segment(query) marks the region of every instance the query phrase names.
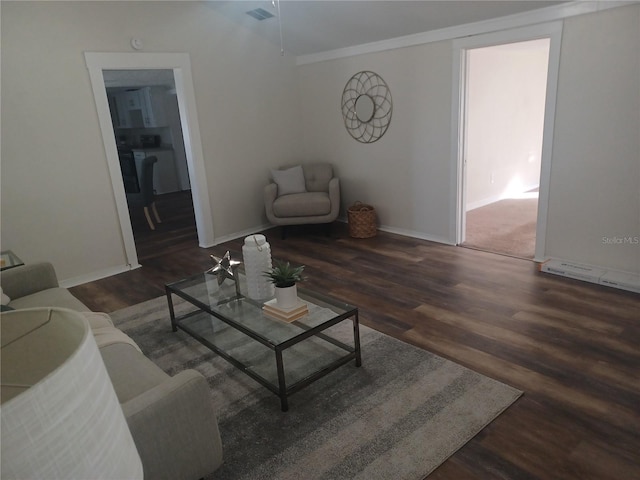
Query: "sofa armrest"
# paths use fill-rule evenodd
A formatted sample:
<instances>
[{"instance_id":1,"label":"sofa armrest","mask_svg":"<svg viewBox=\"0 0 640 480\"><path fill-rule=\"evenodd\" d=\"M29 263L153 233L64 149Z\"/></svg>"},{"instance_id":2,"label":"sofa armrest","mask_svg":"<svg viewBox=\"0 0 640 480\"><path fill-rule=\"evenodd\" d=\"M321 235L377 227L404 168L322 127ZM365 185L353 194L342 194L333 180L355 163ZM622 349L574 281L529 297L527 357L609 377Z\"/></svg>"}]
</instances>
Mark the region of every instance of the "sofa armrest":
<instances>
[{"instance_id":1,"label":"sofa armrest","mask_svg":"<svg viewBox=\"0 0 640 480\"><path fill-rule=\"evenodd\" d=\"M123 410L143 464L144 475L145 479L199 479L213 472L222 464L222 445L207 381L200 373L194 370L184 370L161 384L122 404Z\"/></svg>"},{"instance_id":2,"label":"sofa armrest","mask_svg":"<svg viewBox=\"0 0 640 480\"><path fill-rule=\"evenodd\" d=\"M59 286L55 270L52 264L48 262L39 262L9 269L3 272L0 276L0 281L4 293L12 299L20 298L31 294L51 288L55 288Z\"/></svg>"}]
</instances>

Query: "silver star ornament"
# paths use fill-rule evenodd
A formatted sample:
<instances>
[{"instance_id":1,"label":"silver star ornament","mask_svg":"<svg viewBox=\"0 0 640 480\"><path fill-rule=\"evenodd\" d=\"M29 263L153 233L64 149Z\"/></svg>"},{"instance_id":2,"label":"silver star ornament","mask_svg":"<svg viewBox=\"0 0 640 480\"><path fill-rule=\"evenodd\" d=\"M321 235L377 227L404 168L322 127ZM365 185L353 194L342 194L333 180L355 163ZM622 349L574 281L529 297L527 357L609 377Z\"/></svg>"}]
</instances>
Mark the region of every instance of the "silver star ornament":
<instances>
[{"instance_id":1,"label":"silver star ornament","mask_svg":"<svg viewBox=\"0 0 640 480\"><path fill-rule=\"evenodd\" d=\"M236 274L235 269L242 263L231 259L229 251L227 251L223 257L219 258L213 255L210 255L215 264L211 269L207 270L208 274L216 275L218 284L220 285L228 278L236 281Z\"/></svg>"}]
</instances>

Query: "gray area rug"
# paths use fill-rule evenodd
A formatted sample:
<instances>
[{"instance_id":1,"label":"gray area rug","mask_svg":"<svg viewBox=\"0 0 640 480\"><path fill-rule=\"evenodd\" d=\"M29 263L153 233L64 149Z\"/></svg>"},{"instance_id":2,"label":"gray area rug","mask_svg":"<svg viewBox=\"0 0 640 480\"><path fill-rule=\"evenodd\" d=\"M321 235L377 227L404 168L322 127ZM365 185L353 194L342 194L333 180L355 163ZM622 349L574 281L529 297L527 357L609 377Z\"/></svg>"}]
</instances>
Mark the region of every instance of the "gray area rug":
<instances>
[{"instance_id":1,"label":"gray area rug","mask_svg":"<svg viewBox=\"0 0 640 480\"><path fill-rule=\"evenodd\" d=\"M209 380L212 401L216 407L224 449L224 464L210 479L413 479L423 479L516 400L522 392L435 355L361 325L363 366L357 369L353 363L343 366L289 398L289 412L281 412L278 397L181 331L172 333L165 296L111 313L115 324L133 338L149 358L171 375L188 368L197 369ZM345 328L337 328L332 334L349 339L351 321ZM174 297L177 314L194 308Z\"/></svg>"}]
</instances>

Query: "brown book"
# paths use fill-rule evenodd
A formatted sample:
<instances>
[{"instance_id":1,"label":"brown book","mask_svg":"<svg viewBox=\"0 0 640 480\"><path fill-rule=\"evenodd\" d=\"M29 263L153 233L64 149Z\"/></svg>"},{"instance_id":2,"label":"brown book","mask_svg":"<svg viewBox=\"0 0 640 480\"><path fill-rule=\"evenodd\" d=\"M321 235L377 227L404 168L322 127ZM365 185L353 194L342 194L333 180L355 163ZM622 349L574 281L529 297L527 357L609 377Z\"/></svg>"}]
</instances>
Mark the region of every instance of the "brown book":
<instances>
[{"instance_id":1,"label":"brown book","mask_svg":"<svg viewBox=\"0 0 640 480\"><path fill-rule=\"evenodd\" d=\"M262 310L273 312L285 316L292 315L298 313L302 311L309 311L306 303L300 300L296 306L286 309L277 306L275 298L265 303Z\"/></svg>"},{"instance_id":2,"label":"brown book","mask_svg":"<svg viewBox=\"0 0 640 480\"><path fill-rule=\"evenodd\" d=\"M263 312L265 315L275 319L287 322L292 322L305 316L308 314L308 310L306 309L300 312L287 316L265 309Z\"/></svg>"},{"instance_id":3,"label":"brown book","mask_svg":"<svg viewBox=\"0 0 640 480\"><path fill-rule=\"evenodd\" d=\"M275 300L264 303L263 310L264 314L276 319L291 322L305 316L308 312L308 307L306 303L301 301L298 306L296 306L290 309L283 310L275 306Z\"/></svg>"}]
</instances>

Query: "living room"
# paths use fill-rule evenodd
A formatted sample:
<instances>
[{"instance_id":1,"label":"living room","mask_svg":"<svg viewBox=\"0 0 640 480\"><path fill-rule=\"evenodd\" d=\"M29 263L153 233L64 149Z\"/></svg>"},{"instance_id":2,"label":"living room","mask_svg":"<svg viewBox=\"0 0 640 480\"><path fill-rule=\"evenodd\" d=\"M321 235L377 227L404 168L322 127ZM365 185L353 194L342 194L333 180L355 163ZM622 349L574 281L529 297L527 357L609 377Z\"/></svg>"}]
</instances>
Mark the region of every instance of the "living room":
<instances>
[{"instance_id":1,"label":"living room","mask_svg":"<svg viewBox=\"0 0 640 480\"><path fill-rule=\"evenodd\" d=\"M280 55L280 46L224 17L205 2L2 2L2 247L16 251L24 261L52 260L63 286L73 286L130 270L105 148L84 52L132 52L131 37L143 39L143 53L189 53L214 239L205 248L231 241L266 228L262 195L271 168L303 162L331 161L341 179L343 208L358 200L375 205L382 228L391 234L449 245L456 245L455 168L452 161L453 38L418 45L306 63L290 54ZM548 189L548 210L542 256L640 274L638 244L604 242L605 238L639 237L640 68L638 60L640 6L635 4L609 9L596 4L588 13L563 18L556 110ZM377 71L389 84L394 98L394 120L382 140L368 146L357 143L345 131L339 108L340 94L350 76L361 70ZM179 254L165 262L182 261ZM200 262L209 252L201 248Z\"/></svg>"},{"instance_id":2,"label":"living room","mask_svg":"<svg viewBox=\"0 0 640 480\"><path fill-rule=\"evenodd\" d=\"M88 80L83 52L130 51L131 36L143 38L146 52L188 52L191 62L215 243L254 232L265 226L261 192L272 167L322 159L333 162L342 181L344 206L359 200L376 206L381 224L392 232L455 245L455 181L451 155L452 115L452 63L451 40L300 65L293 55L279 55L279 47L219 15L208 3L190 2L151 4L144 2L111 3L3 2L3 133L2 244L8 248L19 244L23 259L53 258L62 280L74 284L126 270L128 266L91 85ZM637 236L638 131L635 5L572 17L564 20L548 198L548 210L542 257L640 273L637 245L606 245L601 238ZM349 77L363 68L375 71L391 86L395 115L384 140L370 145L357 144L345 131L339 109L339 97Z\"/></svg>"}]
</instances>

